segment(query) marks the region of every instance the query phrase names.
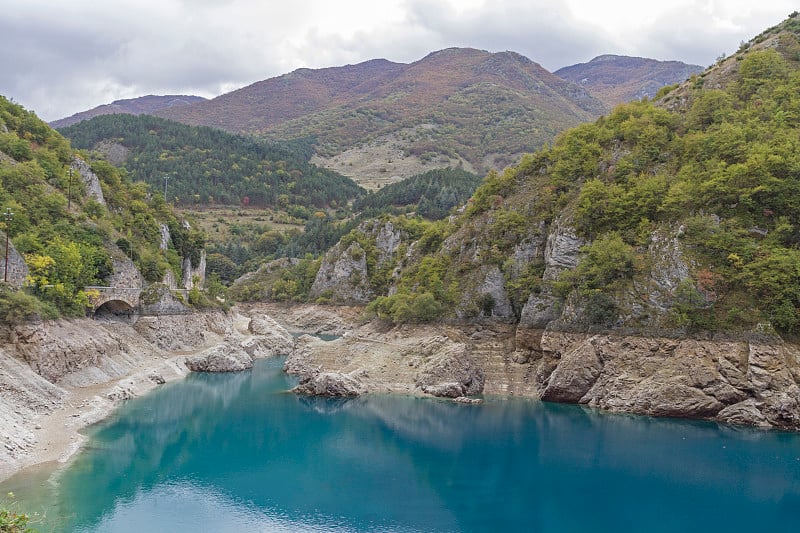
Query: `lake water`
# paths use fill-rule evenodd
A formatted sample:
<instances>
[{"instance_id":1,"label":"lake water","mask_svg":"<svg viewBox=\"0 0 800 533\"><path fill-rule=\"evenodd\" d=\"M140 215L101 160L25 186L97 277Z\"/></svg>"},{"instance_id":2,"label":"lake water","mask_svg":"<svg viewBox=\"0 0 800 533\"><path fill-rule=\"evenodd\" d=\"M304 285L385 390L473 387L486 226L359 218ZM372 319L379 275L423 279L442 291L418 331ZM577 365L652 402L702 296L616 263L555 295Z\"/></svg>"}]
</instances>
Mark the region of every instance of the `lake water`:
<instances>
[{"instance_id":1,"label":"lake water","mask_svg":"<svg viewBox=\"0 0 800 533\"><path fill-rule=\"evenodd\" d=\"M800 524L800 434L725 427L710 423L605 414L581 407L518 399L488 398L483 405L469 406L439 400L387 395L370 395L348 401L298 397L285 391L293 384L281 371L282 359L259 361L251 372L217 375L195 374L124 405L112 419L90 429L91 443L70 466L57 474L28 472L3 484L0 491L16 490L19 507L47 515L35 526L39 531L112 532L188 531L195 532L305 531L528 531L536 532L605 531L796 531Z\"/></svg>"}]
</instances>

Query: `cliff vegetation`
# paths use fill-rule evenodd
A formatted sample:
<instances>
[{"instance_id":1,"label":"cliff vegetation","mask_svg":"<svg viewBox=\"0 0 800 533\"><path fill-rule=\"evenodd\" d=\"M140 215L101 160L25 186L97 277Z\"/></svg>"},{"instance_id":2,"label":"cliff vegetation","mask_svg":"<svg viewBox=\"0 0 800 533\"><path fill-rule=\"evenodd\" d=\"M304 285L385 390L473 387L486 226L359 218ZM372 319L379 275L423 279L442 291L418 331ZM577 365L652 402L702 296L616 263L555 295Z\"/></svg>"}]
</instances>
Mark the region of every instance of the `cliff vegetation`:
<instances>
[{"instance_id":1,"label":"cliff vegetation","mask_svg":"<svg viewBox=\"0 0 800 533\"><path fill-rule=\"evenodd\" d=\"M503 172L490 172L461 213L450 221L433 223L392 220L391 225L418 224L426 226L403 237L390 262L380 263L375 244L384 226L365 224L343 239L323 261L341 270L345 261L355 295L367 295L377 315L399 321L478 317L583 328L675 329L685 331L773 331L792 336L800 332L800 250L800 166L798 124L800 116L800 43L796 13L785 22L743 45L739 51L681 86L663 89L656 100L624 104L598 120L566 131L550 146L526 157ZM363 253L364 269L356 266Z\"/></svg>"},{"instance_id":2,"label":"cliff vegetation","mask_svg":"<svg viewBox=\"0 0 800 533\"><path fill-rule=\"evenodd\" d=\"M183 257L192 257L196 264L205 240L202 234L181 224L161 194L153 194L145 183L132 181L126 172L119 170L103 160L93 160L74 151L66 139L30 112L0 96L0 210L4 214L3 229L10 239L9 267L17 256L21 279L0 288L0 317L5 321L18 321L30 317L80 316L86 312L93 285L105 285L114 272L115 262L132 261L146 281L162 281L167 271L172 270L180 280ZM162 226L172 229L166 250L161 252Z\"/></svg>"}]
</instances>

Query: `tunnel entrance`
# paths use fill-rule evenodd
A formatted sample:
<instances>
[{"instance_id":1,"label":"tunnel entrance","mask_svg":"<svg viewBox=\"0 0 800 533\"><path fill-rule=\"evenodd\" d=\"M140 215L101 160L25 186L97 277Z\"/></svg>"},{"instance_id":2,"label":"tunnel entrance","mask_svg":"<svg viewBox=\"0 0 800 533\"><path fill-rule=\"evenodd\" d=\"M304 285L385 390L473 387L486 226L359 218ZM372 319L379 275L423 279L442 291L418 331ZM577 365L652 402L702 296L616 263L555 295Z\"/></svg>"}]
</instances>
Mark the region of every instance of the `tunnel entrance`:
<instances>
[{"instance_id":1,"label":"tunnel entrance","mask_svg":"<svg viewBox=\"0 0 800 533\"><path fill-rule=\"evenodd\" d=\"M109 300L97 308L94 313L94 317L97 319L102 319L120 321L131 323L135 320L136 314L134 308L126 302L121 300Z\"/></svg>"}]
</instances>

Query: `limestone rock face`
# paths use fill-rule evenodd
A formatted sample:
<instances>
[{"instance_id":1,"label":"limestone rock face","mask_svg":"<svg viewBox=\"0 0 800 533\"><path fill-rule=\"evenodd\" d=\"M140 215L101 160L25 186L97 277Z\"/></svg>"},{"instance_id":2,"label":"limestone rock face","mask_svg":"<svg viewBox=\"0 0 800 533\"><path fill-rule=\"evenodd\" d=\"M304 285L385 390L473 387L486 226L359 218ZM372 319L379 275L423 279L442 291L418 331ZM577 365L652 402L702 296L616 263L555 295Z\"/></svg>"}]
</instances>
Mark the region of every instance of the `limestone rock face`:
<instances>
[{"instance_id":1,"label":"limestone rock face","mask_svg":"<svg viewBox=\"0 0 800 533\"><path fill-rule=\"evenodd\" d=\"M477 271L478 280L474 288L464 289L462 303L456 313L459 318L467 318L471 316L492 317L502 319L509 319L514 317L513 311L509 297L505 287L505 279L499 268L495 265L486 265Z\"/></svg>"},{"instance_id":2,"label":"limestone rock face","mask_svg":"<svg viewBox=\"0 0 800 533\"><path fill-rule=\"evenodd\" d=\"M140 335L155 345L162 349L171 351L175 350L190 349L203 343L206 338L205 323L193 320L186 322L182 320L180 315L167 315L163 316L143 316L132 326ZM181 325L173 330L172 325L177 326Z\"/></svg>"},{"instance_id":3,"label":"limestone rock face","mask_svg":"<svg viewBox=\"0 0 800 533\"><path fill-rule=\"evenodd\" d=\"M369 273L367 269L368 257L371 265L376 269L386 268L390 271L396 266L404 239L408 239L408 234L390 221L375 220L361 223L356 230L358 237L356 241L349 237L341 240L325 254L310 292L311 300L323 299L338 305L359 305L369 303L375 296L373 289L370 285Z\"/></svg>"},{"instance_id":4,"label":"limestone rock face","mask_svg":"<svg viewBox=\"0 0 800 533\"><path fill-rule=\"evenodd\" d=\"M317 396L336 397L351 397L358 396L364 392L364 388L360 381L352 375L336 372L324 372L305 376L300 382L293 390L293 392Z\"/></svg>"},{"instance_id":5,"label":"limestone rock face","mask_svg":"<svg viewBox=\"0 0 800 533\"><path fill-rule=\"evenodd\" d=\"M423 354L429 354L420 365L415 381L416 387L428 394L454 398L460 396L479 394L483 392L484 382L484 373L474 362L469 355L466 345L462 343L453 343L442 337L435 337L423 341L419 348L419 352Z\"/></svg>"},{"instance_id":6,"label":"limestone rock face","mask_svg":"<svg viewBox=\"0 0 800 533\"><path fill-rule=\"evenodd\" d=\"M167 224L162 223L160 226L160 244L159 246L161 250L167 250L171 240L171 236L169 228Z\"/></svg>"},{"instance_id":7,"label":"limestone rock face","mask_svg":"<svg viewBox=\"0 0 800 533\"><path fill-rule=\"evenodd\" d=\"M2 394L0 398L0 430L0 463L11 464L14 458L30 449L36 443L36 437L31 427L30 421L40 414L47 413L62 406L66 392L34 372L27 364L17 359L0 347L0 390Z\"/></svg>"},{"instance_id":8,"label":"limestone rock face","mask_svg":"<svg viewBox=\"0 0 800 533\"><path fill-rule=\"evenodd\" d=\"M203 287L205 283L206 267L206 251L201 249L199 262L197 265L193 265L190 257L184 257L182 264L182 287L188 290L192 289L196 284L199 287Z\"/></svg>"},{"instance_id":9,"label":"limestone rock face","mask_svg":"<svg viewBox=\"0 0 800 533\"><path fill-rule=\"evenodd\" d=\"M521 327L533 329L543 329L551 322L557 319L559 315L558 310L559 299L554 296L550 291L543 291L542 293L531 293L522 310L519 323Z\"/></svg>"},{"instance_id":10,"label":"limestone rock face","mask_svg":"<svg viewBox=\"0 0 800 533\"><path fill-rule=\"evenodd\" d=\"M759 408L757 400L751 398L746 400L726 407L719 412L717 417L720 421L732 424L741 425L751 425L769 428L770 424Z\"/></svg>"},{"instance_id":11,"label":"limestone rock face","mask_svg":"<svg viewBox=\"0 0 800 533\"><path fill-rule=\"evenodd\" d=\"M248 331L256 336L248 340L248 346L242 346L252 356L257 358L278 355L289 355L294 349L295 341L292 335L282 326L270 317L266 315L259 315L251 318L248 327Z\"/></svg>"},{"instance_id":12,"label":"limestone rock face","mask_svg":"<svg viewBox=\"0 0 800 533\"><path fill-rule=\"evenodd\" d=\"M230 344L225 344L212 347L195 356L187 358L185 364L191 371L198 372L233 372L240 371L252 368L253 364L253 358L240 347Z\"/></svg>"},{"instance_id":13,"label":"limestone rock face","mask_svg":"<svg viewBox=\"0 0 800 533\"><path fill-rule=\"evenodd\" d=\"M674 303L675 294L681 281L689 278L689 267L685 259L677 237L681 230L678 228L674 235L666 235L661 232L656 232L651 235L651 241L647 251L653 266L650 272L651 290L648 291L648 303L663 313L669 310Z\"/></svg>"},{"instance_id":14,"label":"limestone rock face","mask_svg":"<svg viewBox=\"0 0 800 533\"><path fill-rule=\"evenodd\" d=\"M385 331L377 324L366 324L333 341L324 341L308 335L301 336L297 341L295 349L285 362L284 369L287 373L300 376L303 381L319 374L335 373L348 375L360 383L364 392L383 392L422 393L450 397L479 394L483 392L485 376L466 344L455 339L456 335L444 335L434 327L424 326L401 326ZM307 393L313 390L309 385L304 388Z\"/></svg>"},{"instance_id":15,"label":"limestone rock face","mask_svg":"<svg viewBox=\"0 0 800 533\"><path fill-rule=\"evenodd\" d=\"M589 339L588 341L577 346L561 356L559 364L550 376L548 384L542 394L542 399L552 401L574 403L579 402L595 383L603 369L603 363L599 358L594 343L595 339Z\"/></svg>"},{"instance_id":16,"label":"limestone rock face","mask_svg":"<svg viewBox=\"0 0 800 533\"><path fill-rule=\"evenodd\" d=\"M308 332L319 335L319 334L340 336L352 329L352 323L341 316L341 307L335 311L315 306L301 306L297 311L289 315L283 317L288 323L287 327L289 327L296 331ZM362 313L360 308L359 308L358 314Z\"/></svg>"},{"instance_id":17,"label":"limestone rock face","mask_svg":"<svg viewBox=\"0 0 800 533\"><path fill-rule=\"evenodd\" d=\"M574 228L571 224L571 221L560 217L553 225L547 239L546 247L544 252L545 270L543 277L546 280L553 280L557 279L560 272L566 269L574 268L578 263L580 249L585 243L582 239L578 237Z\"/></svg>"},{"instance_id":18,"label":"limestone rock face","mask_svg":"<svg viewBox=\"0 0 800 533\"><path fill-rule=\"evenodd\" d=\"M139 328L143 328L141 332L145 331L145 324L153 324L155 319L152 315L189 315L191 311L184 302L180 300L172 293L171 288L168 284L160 283L154 283L145 288L140 295L140 307L142 314L149 316L142 317L144 321Z\"/></svg>"},{"instance_id":19,"label":"limestone rock face","mask_svg":"<svg viewBox=\"0 0 800 533\"><path fill-rule=\"evenodd\" d=\"M372 296L368 281L366 255L362 247L356 242L351 243L345 248L341 242L325 255L310 291L310 299L326 297L333 301L348 304L365 304L369 302Z\"/></svg>"},{"instance_id":20,"label":"limestone rock face","mask_svg":"<svg viewBox=\"0 0 800 533\"><path fill-rule=\"evenodd\" d=\"M653 338L605 334L599 335L545 331L540 339L541 359L528 363L536 366L540 384L539 395L542 399L563 402L581 403L608 410L660 416L718 419L725 422L800 430L800 388L797 381L798 349L777 339L769 342Z\"/></svg>"},{"instance_id":21,"label":"limestone rock face","mask_svg":"<svg viewBox=\"0 0 800 533\"><path fill-rule=\"evenodd\" d=\"M29 273L29 270L23 257L15 248L12 241L8 240L8 265L6 268L6 259L4 247L0 253L0 280L4 280L7 270L7 280L10 285L19 288L23 286ZM0 230L0 246L5 246L6 234Z\"/></svg>"},{"instance_id":22,"label":"limestone rock face","mask_svg":"<svg viewBox=\"0 0 800 533\"><path fill-rule=\"evenodd\" d=\"M137 349L151 354L156 350L151 346L145 346L126 331L115 331L116 325L108 325L97 322L82 320L58 320L60 321L36 324L29 323L13 327L7 333L6 346L27 362L35 372L52 383L57 383L66 375L77 372L89 367L99 368L110 375L122 375L124 369L129 370L129 362L137 356ZM120 341L120 335L124 335L125 342Z\"/></svg>"},{"instance_id":23,"label":"limestone rock face","mask_svg":"<svg viewBox=\"0 0 800 533\"><path fill-rule=\"evenodd\" d=\"M102 205L106 205L104 197L98 176L92 171L88 163L78 158L74 158L70 166L73 170L77 171L76 179L80 179L83 183L85 187L87 195L95 200Z\"/></svg>"},{"instance_id":24,"label":"limestone rock face","mask_svg":"<svg viewBox=\"0 0 800 533\"><path fill-rule=\"evenodd\" d=\"M389 221L385 222L378 231L375 239L375 243L379 253L378 262L383 263L390 260L399 247L402 241L402 236L400 231Z\"/></svg>"},{"instance_id":25,"label":"limestone rock face","mask_svg":"<svg viewBox=\"0 0 800 533\"><path fill-rule=\"evenodd\" d=\"M114 254L112 257L114 274L108 279L108 285L114 287L130 289L139 289L144 287L144 279L137 267L129 257L118 248L114 247Z\"/></svg>"},{"instance_id":26,"label":"limestone rock face","mask_svg":"<svg viewBox=\"0 0 800 533\"><path fill-rule=\"evenodd\" d=\"M545 267L542 279L546 281L556 281L563 270L574 268L578 265L580 249L585 243L582 239L578 237L570 219L562 216L554 222L547 236L543 256ZM521 310L520 317L520 326L535 329L544 329L547 325L560 317L561 306L562 300L554 295L546 286L544 291L530 294L528 300Z\"/></svg>"}]
</instances>

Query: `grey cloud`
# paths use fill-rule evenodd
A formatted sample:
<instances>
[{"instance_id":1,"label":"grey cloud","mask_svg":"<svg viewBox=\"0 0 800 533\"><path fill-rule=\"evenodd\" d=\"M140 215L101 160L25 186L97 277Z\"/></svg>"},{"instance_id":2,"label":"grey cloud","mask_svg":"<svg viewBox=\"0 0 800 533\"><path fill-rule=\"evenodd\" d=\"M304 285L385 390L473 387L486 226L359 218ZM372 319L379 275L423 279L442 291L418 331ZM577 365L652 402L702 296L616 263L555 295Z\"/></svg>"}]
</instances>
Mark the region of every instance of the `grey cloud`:
<instances>
[{"instance_id":1,"label":"grey cloud","mask_svg":"<svg viewBox=\"0 0 800 533\"><path fill-rule=\"evenodd\" d=\"M470 46L496 51L512 50L523 54L551 70L588 59L598 54L597 50L608 50L612 42L604 29L596 26L588 26L583 22L577 21L562 2L547 0L523 3L499 0L480 9L459 14L442 9L441 4L430 0L417 0L410 4L413 21L440 36L440 40L463 46Z\"/></svg>"},{"instance_id":2,"label":"grey cloud","mask_svg":"<svg viewBox=\"0 0 800 533\"><path fill-rule=\"evenodd\" d=\"M13 98L49 121L117 99L150 94L185 93L212 96L304 66L318 68L381 58L404 62L414 61L435 50L451 46L467 46L493 51L514 50L552 70L608 52L687 61L707 65L723 51L733 52L741 39L753 37L742 28L754 28L756 32L778 22L788 11L776 17L773 8L756 6L733 20L733 24L711 25L708 2L698 2L699 8L668 12L653 22L615 34L600 26L578 20L560 0L493 0L471 10L453 11L449 3L436 0L407 0L401 7L406 18L398 23L367 27L344 36L320 18L331 10L325 0L293 0L289 2L268 2L249 0L137 0L48 2L44 0L6 0L0 25L4 46L0 48L0 62L5 73L0 79L0 94ZM370 5L342 6L344 16L380 19L381 1Z\"/></svg>"},{"instance_id":3,"label":"grey cloud","mask_svg":"<svg viewBox=\"0 0 800 533\"><path fill-rule=\"evenodd\" d=\"M431 0L416 0L407 3L407 19L397 26L377 29L369 32L360 32L349 38L310 32L304 40L305 45L297 51L299 55L316 59L312 64L316 66L350 63L380 57L403 62L414 61L438 49L454 46L472 47L495 51L513 50L527 56L550 70L589 59L598 54L596 50L608 51L611 43L604 30L598 27L587 28L586 24L577 22L561 3L549 0L518 6L514 2L498 0L482 8L460 14L453 11L445 4Z\"/></svg>"},{"instance_id":4,"label":"grey cloud","mask_svg":"<svg viewBox=\"0 0 800 533\"><path fill-rule=\"evenodd\" d=\"M719 55L732 55L738 48L741 41L748 41L767 28L780 22L783 15L776 16L774 6L762 7L755 5L748 10L735 13L724 24L715 20L700 6L690 9L684 8L667 11L647 25L641 28L632 44L640 55L664 60L677 59L690 63L708 66L712 64Z\"/></svg>"}]
</instances>

